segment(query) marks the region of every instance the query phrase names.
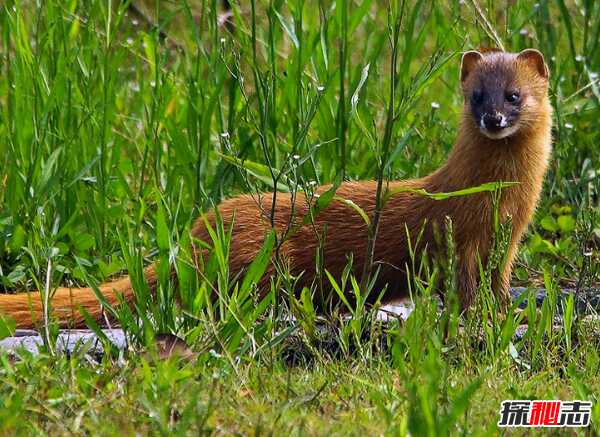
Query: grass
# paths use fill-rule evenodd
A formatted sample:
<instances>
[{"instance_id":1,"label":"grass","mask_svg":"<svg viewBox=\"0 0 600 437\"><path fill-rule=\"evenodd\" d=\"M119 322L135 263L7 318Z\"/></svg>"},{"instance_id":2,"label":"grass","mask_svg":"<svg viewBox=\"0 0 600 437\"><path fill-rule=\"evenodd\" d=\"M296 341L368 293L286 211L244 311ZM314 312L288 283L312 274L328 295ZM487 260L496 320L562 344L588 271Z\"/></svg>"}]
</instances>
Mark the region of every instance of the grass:
<instances>
[{"instance_id":1,"label":"grass","mask_svg":"<svg viewBox=\"0 0 600 437\"><path fill-rule=\"evenodd\" d=\"M136 308L114 310L131 341L131 350L90 363L82 356L67 358L52 354L57 327L48 325L46 353L14 363L3 355L0 367L0 429L7 434L217 433L372 434L430 435L499 433L495 425L502 399L588 399L594 401L592 432L600 431L597 323L567 309L561 326L553 328L556 309L551 302L558 287L580 288L600 283L600 188L598 146L600 127L600 4L592 1L516 1L507 9L504 2L354 1L252 1L234 5L228 23L217 0L162 2L47 1L42 3L7 1L0 10L0 291L11 292L32 288L51 290L60 284L96 284L122 272L130 272L139 299ZM555 109L554 152L538 212L519 253L512 284L547 287L550 297L539 311L530 304L523 314L499 319L496 304L483 285L478 309L459 322L452 305L439 314L428 284L433 271L415 264L412 288L417 309L405 323L380 326L361 299L367 292L378 294L358 272L330 280L341 289L354 289L358 298L347 321L335 311L324 320L336 334L325 348L308 290L296 299L284 297L294 281L283 268L273 280L271 293L258 305L254 285L273 253L273 240L242 278L228 277L229 230L217 225L211 238L212 253L201 278L191 269L191 222L221 199L242 192L311 190L312 186L347 179L395 179L425 175L444 161L454 139L462 102L457 81L460 50L500 44L512 52L532 46L544 52L551 71L551 98ZM161 362L151 354L157 333L178 334L198 356L191 362L176 357ZM144 264L158 261L159 290L152 296L141 277ZM526 337L518 343L511 340L519 322L530 325ZM205 299L214 289L220 296L214 303ZM290 312L298 317L297 325L284 321Z\"/></svg>"}]
</instances>

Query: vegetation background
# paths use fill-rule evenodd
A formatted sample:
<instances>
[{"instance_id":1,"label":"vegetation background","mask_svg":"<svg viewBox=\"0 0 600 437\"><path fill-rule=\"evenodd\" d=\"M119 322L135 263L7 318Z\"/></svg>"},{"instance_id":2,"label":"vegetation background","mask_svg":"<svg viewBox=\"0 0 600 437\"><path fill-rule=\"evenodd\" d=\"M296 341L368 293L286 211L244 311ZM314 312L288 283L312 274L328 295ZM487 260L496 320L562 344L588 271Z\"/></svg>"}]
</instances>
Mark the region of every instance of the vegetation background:
<instances>
[{"instance_id":1,"label":"vegetation background","mask_svg":"<svg viewBox=\"0 0 600 437\"><path fill-rule=\"evenodd\" d=\"M8 293L30 289L52 289L60 284L93 285L125 271L131 274L139 299L135 308L113 310L131 342L128 352L113 351L96 362L79 353L69 358L55 354L56 325L46 323L44 353L15 361L0 354L0 430L6 434L266 433L443 435L496 433L500 402L505 399L588 399L594 402L592 429L600 432L598 320L578 314L572 298L556 302L559 287L584 288L600 283L600 154L600 3L591 0L493 1L254 0L226 5L215 0L139 1L7 1L0 8L0 291ZM455 308L439 312L429 286L432 271L416 268L413 284L416 309L406 322L379 323L361 297L371 290L352 281L352 274L325 280L359 295L348 320L338 309L322 318L315 314L308 290L297 299L287 295L293 281L284 271L272 280L272 292L258 304L252 282L264 269L272 251L268 246L243 278L228 278L228 229L214 229L211 263L199 279L191 266L189 229L193 219L222 199L242 192L311 190L312 186L343 179L404 178L423 176L444 162L455 137L462 104L458 81L459 53L465 49L500 46L512 52L533 46L544 53L551 71L551 97L554 108L554 151L539 210L521 249L512 283L548 289L549 297L538 310L530 298L525 310L501 319L485 285L477 309L459 324ZM159 332L180 336L195 355L157 360L154 346ZM159 293L151 295L142 278L142 266L158 259L160 278ZM519 324L529 325L521 341L513 340ZM11 334L11 322L1 319L0 335ZM220 293L217 303L205 299L212 289Z\"/></svg>"}]
</instances>

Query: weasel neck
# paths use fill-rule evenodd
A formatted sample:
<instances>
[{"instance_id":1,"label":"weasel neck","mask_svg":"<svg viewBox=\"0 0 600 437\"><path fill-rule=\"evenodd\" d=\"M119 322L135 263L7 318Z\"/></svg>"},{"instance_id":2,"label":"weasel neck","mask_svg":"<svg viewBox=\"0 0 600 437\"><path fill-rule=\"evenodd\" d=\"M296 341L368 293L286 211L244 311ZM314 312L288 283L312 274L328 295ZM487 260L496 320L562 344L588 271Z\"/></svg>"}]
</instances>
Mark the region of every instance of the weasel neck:
<instances>
[{"instance_id":1,"label":"weasel neck","mask_svg":"<svg viewBox=\"0 0 600 437\"><path fill-rule=\"evenodd\" d=\"M534 127L522 130L505 139L493 140L484 136L467 116L463 115L458 136L453 149L446 163L437 171L425 178L425 185L428 190L437 191L454 191L479 185L489 182L518 182L532 188L540 189L551 151L551 110L537 120Z\"/></svg>"}]
</instances>

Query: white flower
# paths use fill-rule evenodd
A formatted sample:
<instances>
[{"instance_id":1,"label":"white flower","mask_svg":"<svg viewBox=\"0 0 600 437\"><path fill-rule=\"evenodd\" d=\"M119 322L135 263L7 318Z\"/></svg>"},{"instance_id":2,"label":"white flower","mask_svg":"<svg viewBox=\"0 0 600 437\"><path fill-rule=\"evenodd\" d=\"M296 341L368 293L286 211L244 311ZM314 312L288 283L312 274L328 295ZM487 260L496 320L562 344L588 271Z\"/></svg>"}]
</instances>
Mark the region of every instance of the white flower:
<instances>
[{"instance_id":1,"label":"white flower","mask_svg":"<svg viewBox=\"0 0 600 437\"><path fill-rule=\"evenodd\" d=\"M439 109L440 108L440 104L437 102L433 101L431 104L431 108L435 110Z\"/></svg>"}]
</instances>

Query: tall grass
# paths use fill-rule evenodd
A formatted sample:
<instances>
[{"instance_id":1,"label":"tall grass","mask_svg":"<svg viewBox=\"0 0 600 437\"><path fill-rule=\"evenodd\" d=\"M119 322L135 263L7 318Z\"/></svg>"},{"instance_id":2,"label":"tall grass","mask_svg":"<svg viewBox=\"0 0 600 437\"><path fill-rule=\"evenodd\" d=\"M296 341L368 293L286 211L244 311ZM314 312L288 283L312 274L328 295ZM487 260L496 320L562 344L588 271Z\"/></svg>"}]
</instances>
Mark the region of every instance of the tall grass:
<instances>
[{"instance_id":1,"label":"tall grass","mask_svg":"<svg viewBox=\"0 0 600 437\"><path fill-rule=\"evenodd\" d=\"M46 288L50 295L59 284L94 285L120 273L129 272L138 298L136 306L107 309L125 329L133 348L151 345L159 332L179 335L200 354L193 370L130 360L140 373L107 371L117 354L105 358L105 374L125 379L130 402L151 413L143 428L165 432L205 429L223 405L212 398L217 391L267 392L301 404L327 403L335 391L334 374L342 374L346 390L364 391L368 410L376 411L363 425L376 421L378 432L444 435L489 425L480 412L495 414L498 399L563 396L596 399L598 354L593 322L583 319L568 299L558 319L557 296L562 285L582 287L598 284L599 191L600 7L597 2L514 1L508 9L504 2L358 1L255 0L232 4L230 24L223 24L223 9L217 0L165 2L48 1L41 4L11 0L0 5L0 288L3 293ZM410 285L415 309L408 321L382 325L365 299L384 292L374 287L369 263L363 273L351 270L351 260L342 278L333 278L320 268L319 288L293 295L294 279L281 264L262 300L255 284L276 254L283 235L271 234L250 269L233 278L229 269L231 231L217 220L207 242L191 241L190 224L223 198L242 192L313 192L315 185L333 183L329 201L343 179L376 179L378 210L386 202L386 180L421 176L435 169L446 157L456 134L462 101L457 81L460 50L500 44L512 52L533 46L543 51L551 69L551 96L555 110L554 153L539 211L521 252L513 281L547 287L549 298L536 310L533 293L527 294L526 310L502 314L490 291L491 266L481 266L481 297L472 313L460 318L452 297L453 251L440 265L412 264ZM60 386L69 408L77 409L89 394L86 386L60 380L69 365L76 381L93 381L86 371L59 360L54 367L42 357L33 363L39 385ZM49 398L40 391L17 393L26 380L3 359L4 398L18 394L21 403L3 403L1 424L23 430L9 414L20 414L31 397ZM321 290L353 295L325 317L314 310ZM443 310L433 295L433 277L443 272L450 295ZM60 408L58 414L35 411L44 429L65 431L57 417L71 416ZM158 290L151 294L142 274L145 264L157 262ZM193 267L192 244L211 249L199 276ZM310 373L307 399L292 396L294 380ZM84 425L114 414L96 405ZM565 388L522 382L546 376ZM498 228L496 262L501 263L504 231ZM370 220L371 249L377 237L378 215ZM530 327L521 342L513 340L519 323ZM282 365L291 356L301 365L298 373ZM179 423L170 408L179 400L184 406ZM50 322L47 336L50 353L57 330ZM182 394L183 383L196 387L199 395ZM300 427L285 406L281 414ZM250 430L232 419L232 429ZM82 425L68 419L70 431ZM314 200L316 211L327 199ZM348 404L363 409L362 399ZM274 380L265 384L263 370ZM212 381L204 373L220 375Z\"/></svg>"}]
</instances>

